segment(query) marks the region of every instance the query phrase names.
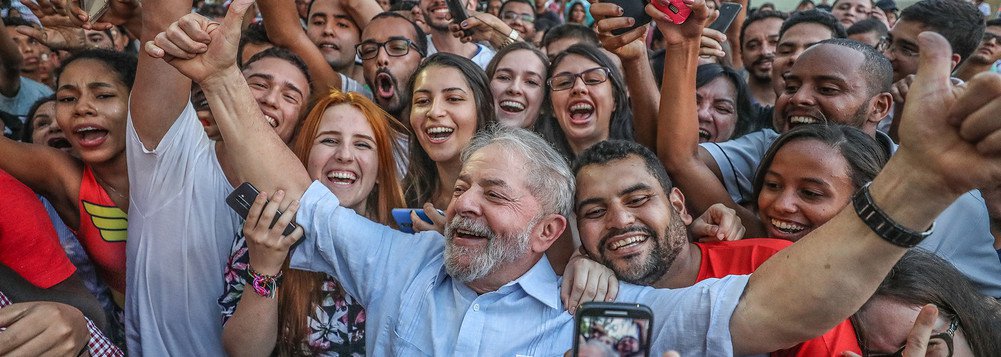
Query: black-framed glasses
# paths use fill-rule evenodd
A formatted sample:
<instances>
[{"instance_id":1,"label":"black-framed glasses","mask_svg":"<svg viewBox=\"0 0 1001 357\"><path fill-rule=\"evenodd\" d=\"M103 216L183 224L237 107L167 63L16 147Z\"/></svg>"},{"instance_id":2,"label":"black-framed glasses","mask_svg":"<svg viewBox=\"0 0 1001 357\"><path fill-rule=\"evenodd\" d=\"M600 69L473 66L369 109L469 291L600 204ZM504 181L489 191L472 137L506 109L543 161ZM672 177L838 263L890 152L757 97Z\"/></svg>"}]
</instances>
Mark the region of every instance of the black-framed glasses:
<instances>
[{"instance_id":1,"label":"black-framed glasses","mask_svg":"<svg viewBox=\"0 0 1001 357\"><path fill-rule=\"evenodd\" d=\"M512 11L506 11L501 14L501 19L507 22L512 22L519 19L525 23L534 23L535 19L534 14L519 13Z\"/></svg>"},{"instance_id":2,"label":"black-framed glasses","mask_svg":"<svg viewBox=\"0 0 1001 357\"><path fill-rule=\"evenodd\" d=\"M585 85L590 86L598 85L607 81L610 73L610 69L606 67L596 67L576 74L570 73L563 73L557 74L549 78L547 82L552 91L560 91L570 89L575 85L577 78L581 79Z\"/></svg>"},{"instance_id":3,"label":"black-framed glasses","mask_svg":"<svg viewBox=\"0 0 1001 357\"><path fill-rule=\"evenodd\" d=\"M888 52L897 53L904 56L909 57L917 57L919 54L918 50L901 46L896 43L892 38L888 37L882 37L876 47L877 50L881 52Z\"/></svg>"},{"instance_id":4,"label":"black-framed glasses","mask_svg":"<svg viewBox=\"0 0 1001 357\"><path fill-rule=\"evenodd\" d=\"M366 41L356 45L356 50L359 56L363 60L368 60L374 58L378 55L380 48L385 48L387 55L394 57L399 57L407 55L412 47L423 57L424 55L414 42L408 39L392 39L385 42Z\"/></svg>"},{"instance_id":5,"label":"black-framed glasses","mask_svg":"<svg viewBox=\"0 0 1001 357\"><path fill-rule=\"evenodd\" d=\"M928 352L939 351L940 353L932 355L947 357L952 357L954 352L954 340L955 334L959 326L959 322L954 317L951 321L947 330L943 332L931 335L929 338L929 345ZM869 351L862 336L862 332L860 325L855 316L851 316L850 321L856 333L858 343L864 357L902 357L906 344L893 353L874 353ZM935 341L941 341L945 346L947 350L943 351L938 347L933 347L938 345ZM940 352L946 352L944 355Z\"/></svg>"}]
</instances>

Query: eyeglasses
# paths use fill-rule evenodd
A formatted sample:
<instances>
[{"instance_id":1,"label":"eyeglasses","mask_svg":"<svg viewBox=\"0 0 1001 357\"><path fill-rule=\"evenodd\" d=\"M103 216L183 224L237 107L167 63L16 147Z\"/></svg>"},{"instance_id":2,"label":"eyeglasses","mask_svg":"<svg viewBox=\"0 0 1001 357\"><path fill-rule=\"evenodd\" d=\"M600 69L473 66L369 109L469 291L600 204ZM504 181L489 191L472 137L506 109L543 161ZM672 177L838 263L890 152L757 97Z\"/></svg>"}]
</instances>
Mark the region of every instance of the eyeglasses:
<instances>
[{"instance_id":1,"label":"eyeglasses","mask_svg":"<svg viewBox=\"0 0 1001 357\"><path fill-rule=\"evenodd\" d=\"M997 35L987 32L985 32L982 39L981 43L986 43L992 40L993 40L997 43L1001 44L1001 36Z\"/></svg>"},{"instance_id":2,"label":"eyeglasses","mask_svg":"<svg viewBox=\"0 0 1001 357\"><path fill-rule=\"evenodd\" d=\"M534 23L535 19L534 15L532 14L519 13L512 11L505 11L501 16L502 20L506 22L511 22L515 21L519 19L525 23Z\"/></svg>"},{"instance_id":3,"label":"eyeglasses","mask_svg":"<svg viewBox=\"0 0 1001 357\"><path fill-rule=\"evenodd\" d=\"M954 337L959 325L958 320L954 319L950 322L948 329L943 332L931 335L929 341L928 355L933 356L952 357L954 352ZM868 350L864 342L862 335L862 331L856 317L852 316L850 319L852 325L855 330L857 337L857 341L864 357L902 357L906 344L893 353L874 353ZM933 347L937 345L936 340L938 340L946 346L946 350Z\"/></svg>"},{"instance_id":4,"label":"eyeglasses","mask_svg":"<svg viewBox=\"0 0 1001 357\"><path fill-rule=\"evenodd\" d=\"M563 73L557 74L548 79L547 83L552 91L560 91L570 89L575 85L577 78L581 79L586 86L594 86L606 82L610 73L610 69L606 67L596 67L576 74L568 73Z\"/></svg>"},{"instance_id":5,"label":"eyeglasses","mask_svg":"<svg viewBox=\"0 0 1001 357\"><path fill-rule=\"evenodd\" d=\"M380 48L385 48L387 55L394 57L399 57L407 55L409 52L411 47L419 53L423 57L424 55L422 51L418 48L414 42L408 39L392 39L385 42L366 41L361 43L356 46L356 50L359 56L363 60L367 60L375 58L378 55Z\"/></svg>"},{"instance_id":6,"label":"eyeglasses","mask_svg":"<svg viewBox=\"0 0 1001 357\"><path fill-rule=\"evenodd\" d=\"M898 46L897 43L888 37L882 37L876 47L877 50L883 52L888 52L897 53L904 56L909 57L917 57L919 54L918 50L910 48Z\"/></svg>"}]
</instances>

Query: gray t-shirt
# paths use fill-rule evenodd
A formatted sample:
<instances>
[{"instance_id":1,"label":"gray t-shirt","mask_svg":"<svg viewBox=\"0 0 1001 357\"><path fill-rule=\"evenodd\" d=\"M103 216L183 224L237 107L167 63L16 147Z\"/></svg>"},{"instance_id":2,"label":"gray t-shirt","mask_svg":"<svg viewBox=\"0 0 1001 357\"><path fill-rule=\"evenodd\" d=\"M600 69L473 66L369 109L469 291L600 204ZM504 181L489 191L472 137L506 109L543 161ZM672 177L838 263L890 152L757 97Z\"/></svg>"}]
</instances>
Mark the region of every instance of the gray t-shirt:
<instances>
[{"instance_id":1,"label":"gray t-shirt","mask_svg":"<svg viewBox=\"0 0 1001 357\"><path fill-rule=\"evenodd\" d=\"M223 273L233 240L241 226L240 218L226 205L225 198L233 189L219 165L213 141L206 136L189 102L157 147L149 150L143 147L129 115L126 152L130 185L130 201L127 249L126 330L129 355L220 356L224 354L221 342L221 310L216 301L224 289Z\"/></svg>"},{"instance_id":2,"label":"gray t-shirt","mask_svg":"<svg viewBox=\"0 0 1001 357\"><path fill-rule=\"evenodd\" d=\"M19 77L20 81L20 88L17 94L13 97L7 97L0 94L0 110L17 116L24 121L26 115L32 105L38 100L42 98L53 94L52 89L45 85L36 81L23 77Z\"/></svg>"}]
</instances>

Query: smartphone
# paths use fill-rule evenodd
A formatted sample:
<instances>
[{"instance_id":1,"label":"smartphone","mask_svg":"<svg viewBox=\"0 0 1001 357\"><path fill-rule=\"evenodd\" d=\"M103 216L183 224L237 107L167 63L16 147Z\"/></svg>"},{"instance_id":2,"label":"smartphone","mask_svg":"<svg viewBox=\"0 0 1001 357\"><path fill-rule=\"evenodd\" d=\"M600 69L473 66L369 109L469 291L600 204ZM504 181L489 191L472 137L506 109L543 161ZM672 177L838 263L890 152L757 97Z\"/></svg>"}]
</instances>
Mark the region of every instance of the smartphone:
<instances>
[{"instance_id":1,"label":"smartphone","mask_svg":"<svg viewBox=\"0 0 1001 357\"><path fill-rule=\"evenodd\" d=\"M450 13L452 17L452 22L458 24L464 21L469 17L466 11L464 4L461 0L446 0L447 5ZM469 30L464 30L463 32L464 36L471 36L473 31Z\"/></svg>"},{"instance_id":2,"label":"smartphone","mask_svg":"<svg viewBox=\"0 0 1001 357\"><path fill-rule=\"evenodd\" d=\"M109 0L82 0L82 9L88 14L89 18L88 22L92 24L105 14L109 7Z\"/></svg>"},{"instance_id":3,"label":"smartphone","mask_svg":"<svg viewBox=\"0 0 1001 357\"><path fill-rule=\"evenodd\" d=\"M608 0L607 2L616 4L623 9L622 17L630 17L635 20L634 25L628 28L620 29L612 31L612 34L617 36L623 34L636 28L637 27L647 25L652 19L645 11L645 7L646 3L642 0Z\"/></svg>"},{"instance_id":4,"label":"smartphone","mask_svg":"<svg viewBox=\"0 0 1001 357\"><path fill-rule=\"evenodd\" d=\"M249 213L252 205L260 191L249 182L244 182L231 193L226 199L226 203L245 220ZM294 222L290 222L285 228L283 232L284 235L291 234L297 226ZM269 227L273 227L277 222L282 213L279 209ZM301 238L297 243L301 242Z\"/></svg>"},{"instance_id":5,"label":"smartphone","mask_svg":"<svg viewBox=\"0 0 1001 357\"><path fill-rule=\"evenodd\" d=\"M652 311L642 304L590 302L583 304L576 314L575 334L573 355L582 357L591 356L649 356L653 317Z\"/></svg>"},{"instance_id":6,"label":"smartphone","mask_svg":"<svg viewBox=\"0 0 1001 357\"><path fill-rule=\"evenodd\" d=\"M433 224L433 222L427 215L422 208L393 208L391 213L400 231L406 233L415 233L413 226L413 222L411 218L411 212L415 212L420 219L429 224ZM443 210L437 210L439 214L444 215Z\"/></svg>"},{"instance_id":7,"label":"smartphone","mask_svg":"<svg viewBox=\"0 0 1001 357\"><path fill-rule=\"evenodd\" d=\"M659 10L663 12L676 24L680 24L684 23L691 13L691 9L684 4L682 0L651 0L653 5Z\"/></svg>"},{"instance_id":8,"label":"smartphone","mask_svg":"<svg viewBox=\"0 0 1001 357\"><path fill-rule=\"evenodd\" d=\"M742 4L727 2L723 2L720 6L719 10L720 12L719 16L708 28L725 33L728 29L742 8Z\"/></svg>"}]
</instances>

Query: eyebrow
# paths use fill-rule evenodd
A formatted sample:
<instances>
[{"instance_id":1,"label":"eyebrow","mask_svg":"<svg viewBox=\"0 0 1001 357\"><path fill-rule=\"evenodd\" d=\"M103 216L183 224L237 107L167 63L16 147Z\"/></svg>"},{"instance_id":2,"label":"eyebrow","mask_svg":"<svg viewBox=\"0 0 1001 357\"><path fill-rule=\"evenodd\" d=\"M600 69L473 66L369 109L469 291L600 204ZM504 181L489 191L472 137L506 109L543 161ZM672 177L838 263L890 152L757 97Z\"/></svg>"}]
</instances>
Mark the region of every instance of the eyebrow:
<instances>
[{"instance_id":1,"label":"eyebrow","mask_svg":"<svg viewBox=\"0 0 1001 357\"><path fill-rule=\"evenodd\" d=\"M320 137L320 136L329 134L332 135L344 135L340 131L330 130L326 131L325 131L317 133L316 137ZM351 136L354 137L358 137L366 139L374 142L376 140L371 137L367 135L363 134L355 134Z\"/></svg>"},{"instance_id":2,"label":"eyebrow","mask_svg":"<svg viewBox=\"0 0 1001 357\"><path fill-rule=\"evenodd\" d=\"M487 187L498 187L508 189L512 188L507 184L507 182L501 179L489 178L482 180L482 186Z\"/></svg>"},{"instance_id":3,"label":"eyebrow","mask_svg":"<svg viewBox=\"0 0 1001 357\"><path fill-rule=\"evenodd\" d=\"M625 196L638 191L647 190L651 188L650 186L644 183L637 183L619 192L618 197ZM596 204L605 201L601 198L597 197L593 197L582 200L578 203L575 210L581 207L592 204Z\"/></svg>"},{"instance_id":4,"label":"eyebrow","mask_svg":"<svg viewBox=\"0 0 1001 357\"><path fill-rule=\"evenodd\" d=\"M109 83L103 82L95 82L91 83L87 83L86 87L92 89L115 88L115 86ZM57 89L57 91L62 90L73 90L78 88L77 86L70 84L64 84Z\"/></svg>"},{"instance_id":5,"label":"eyebrow","mask_svg":"<svg viewBox=\"0 0 1001 357\"><path fill-rule=\"evenodd\" d=\"M495 73L498 72L504 71L509 72L514 72L515 68L506 67L502 67L497 69L496 69ZM528 74L543 77L543 75L539 73L530 70L525 72Z\"/></svg>"},{"instance_id":6,"label":"eyebrow","mask_svg":"<svg viewBox=\"0 0 1001 357\"><path fill-rule=\"evenodd\" d=\"M275 78L273 75L265 73L255 73L247 76L247 79L258 78L263 79L270 82L274 82ZM305 96L303 91L292 83L286 81L286 82L282 83L283 87L294 91L301 96Z\"/></svg>"}]
</instances>

